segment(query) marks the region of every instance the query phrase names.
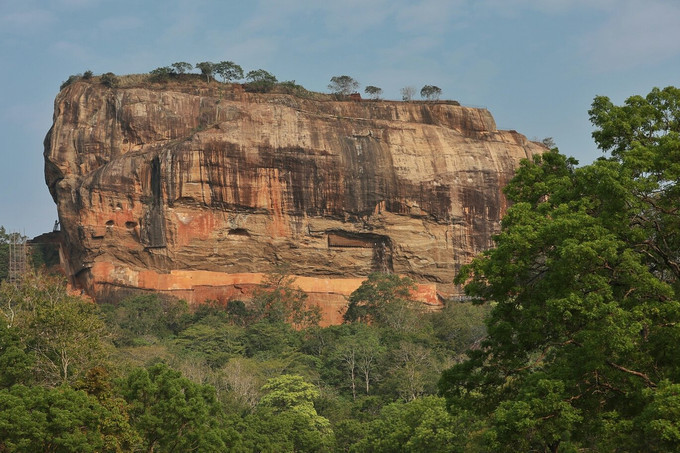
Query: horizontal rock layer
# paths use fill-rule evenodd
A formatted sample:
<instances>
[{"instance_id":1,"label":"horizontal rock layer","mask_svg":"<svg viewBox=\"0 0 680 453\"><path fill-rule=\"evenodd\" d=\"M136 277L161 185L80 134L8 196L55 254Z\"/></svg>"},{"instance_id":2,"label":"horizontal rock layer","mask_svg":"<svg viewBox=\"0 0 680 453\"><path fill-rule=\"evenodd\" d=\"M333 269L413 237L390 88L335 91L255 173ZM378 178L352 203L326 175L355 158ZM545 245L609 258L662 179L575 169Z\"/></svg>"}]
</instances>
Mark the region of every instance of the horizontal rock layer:
<instances>
[{"instance_id":1,"label":"horizontal rock layer","mask_svg":"<svg viewBox=\"0 0 680 453\"><path fill-rule=\"evenodd\" d=\"M498 131L489 111L446 103L315 100L286 95L245 93L238 85L151 86L111 89L95 83L77 82L66 87L56 98L54 123L45 141L46 182L57 205L67 253L67 270L73 282L97 299L112 297L121 289L157 290L179 295L193 302L244 296L238 285L254 285L273 264L286 262L323 310L327 322L336 322L346 294L372 271L388 271L406 275L421 283L422 298L432 301L434 292L445 298L457 293L452 281L458 267L489 246L508 204L501 192L521 160L545 149L514 131Z\"/></svg>"}]
</instances>

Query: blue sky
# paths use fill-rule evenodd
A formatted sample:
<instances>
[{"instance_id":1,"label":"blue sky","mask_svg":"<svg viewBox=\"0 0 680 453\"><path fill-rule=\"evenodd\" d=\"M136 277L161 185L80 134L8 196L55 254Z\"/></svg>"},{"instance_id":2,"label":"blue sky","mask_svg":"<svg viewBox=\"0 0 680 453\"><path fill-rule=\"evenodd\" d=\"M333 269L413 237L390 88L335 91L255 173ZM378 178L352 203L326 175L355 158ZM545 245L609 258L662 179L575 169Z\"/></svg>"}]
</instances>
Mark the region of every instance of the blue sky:
<instances>
[{"instance_id":1,"label":"blue sky","mask_svg":"<svg viewBox=\"0 0 680 453\"><path fill-rule=\"evenodd\" d=\"M263 68L273 73L280 80L293 80L311 90L326 92L331 76L348 74L365 85L381 86L387 99L400 99L399 88L435 84L443 90L443 98L458 100L465 105L488 107L500 128L516 130L531 138L553 137L562 152L587 164L600 155L592 141L587 111L595 95L606 95L618 104L632 94L647 94L653 87L680 86L680 0L354 0L325 2L321 0L0 0L0 194L0 226L32 236L51 230L57 215L43 178L42 141L51 124L54 99L62 82L72 74L85 72L143 73L179 61L191 62L232 60L247 70Z\"/></svg>"}]
</instances>

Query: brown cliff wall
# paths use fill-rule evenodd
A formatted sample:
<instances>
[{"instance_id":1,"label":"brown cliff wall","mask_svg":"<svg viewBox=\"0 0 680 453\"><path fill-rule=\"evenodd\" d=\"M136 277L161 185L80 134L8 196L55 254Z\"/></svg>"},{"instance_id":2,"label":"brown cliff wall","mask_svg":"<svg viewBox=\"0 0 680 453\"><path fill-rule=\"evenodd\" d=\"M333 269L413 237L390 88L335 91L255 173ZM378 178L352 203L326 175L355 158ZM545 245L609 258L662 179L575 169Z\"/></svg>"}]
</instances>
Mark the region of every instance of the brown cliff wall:
<instances>
[{"instance_id":1,"label":"brown cliff wall","mask_svg":"<svg viewBox=\"0 0 680 453\"><path fill-rule=\"evenodd\" d=\"M457 292L451 281L460 265L489 246L507 205L501 191L521 159L545 149L513 131L498 131L489 111L443 103L362 102L304 99L288 95L246 93L236 85L111 88L79 81L62 90L55 102L54 124L45 141L46 182L58 207L73 280L96 298L105 298L120 289L133 288L166 291L196 302L206 298L223 299L245 294L275 262L288 262L315 302L323 306L327 322L335 322L346 297L372 270L390 271L410 276L421 284L422 298L436 304L436 291L445 297Z\"/></svg>"}]
</instances>

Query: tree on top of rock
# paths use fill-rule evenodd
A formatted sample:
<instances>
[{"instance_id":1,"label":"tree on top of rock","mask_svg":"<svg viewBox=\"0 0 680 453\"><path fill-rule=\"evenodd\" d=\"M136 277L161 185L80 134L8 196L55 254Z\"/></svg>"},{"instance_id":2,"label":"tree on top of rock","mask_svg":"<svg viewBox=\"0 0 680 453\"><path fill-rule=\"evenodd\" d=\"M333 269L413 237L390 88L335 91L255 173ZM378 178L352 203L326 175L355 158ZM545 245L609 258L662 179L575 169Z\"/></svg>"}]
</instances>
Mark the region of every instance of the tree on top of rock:
<instances>
[{"instance_id":1,"label":"tree on top of rock","mask_svg":"<svg viewBox=\"0 0 680 453\"><path fill-rule=\"evenodd\" d=\"M249 71L246 75L246 79L249 81L246 88L250 91L265 93L271 91L275 85L278 81L274 75L267 71L263 69Z\"/></svg>"},{"instance_id":2,"label":"tree on top of rock","mask_svg":"<svg viewBox=\"0 0 680 453\"><path fill-rule=\"evenodd\" d=\"M175 73L179 74L183 74L192 70L194 66L189 63L185 62L176 62L171 65L175 72Z\"/></svg>"},{"instance_id":3,"label":"tree on top of rock","mask_svg":"<svg viewBox=\"0 0 680 453\"><path fill-rule=\"evenodd\" d=\"M432 85L424 85L420 92L421 97L430 101L434 101L438 100L441 95L442 91L439 87Z\"/></svg>"},{"instance_id":4,"label":"tree on top of rock","mask_svg":"<svg viewBox=\"0 0 680 453\"><path fill-rule=\"evenodd\" d=\"M346 75L340 76L335 76L331 78L331 82L328 86L332 93L338 95L347 96L357 91L359 84L355 79L351 77Z\"/></svg>"},{"instance_id":5,"label":"tree on top of rock","mask_svg":"<svg viewBox=\"0 0 680 453\"><path fill-rule=\"evenodd\" d=\"M198 62L200 63L196 63L195 67L200 70L202 74L206 76L206 82L210 82L211 78L212 78L215 71L216 67L215 63L209 62Z\"/></svg>"},{"instance_id":6,"label":"tree on top of rock","mask_svg":"<svg viewBox=\"0 0 680 453\"><path fill-rule=\"evenodd\" d=\"M368 85L370 86L365 87L364 92L372 98L370 99L376 100L380 99L381 94L382 95L383 91L382 89L376 86Z\"/></svg>"},{"instance_id":7,"label":"tree on top of rock","mask_svg":"<svg viewBox=\"0 0 680 453\"><path fill-rule=\"evenodd\" d=\"M227 83L238 80L243 79L244 75L242 68L238 65L231 61L223 61L215 64L215 73L221 76L224 82L228 82Z\"/></svg>"}]
</instances>

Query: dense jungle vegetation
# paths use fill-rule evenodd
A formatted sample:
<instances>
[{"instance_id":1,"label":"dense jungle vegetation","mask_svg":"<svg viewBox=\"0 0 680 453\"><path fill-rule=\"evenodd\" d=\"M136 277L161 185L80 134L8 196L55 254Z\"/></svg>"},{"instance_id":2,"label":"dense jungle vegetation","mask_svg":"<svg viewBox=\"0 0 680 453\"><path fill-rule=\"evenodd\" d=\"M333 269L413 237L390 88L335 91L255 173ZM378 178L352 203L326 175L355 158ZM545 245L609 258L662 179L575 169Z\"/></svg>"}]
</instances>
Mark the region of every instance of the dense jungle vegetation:
<instances>
[{"instance_id":1,"label":"dense jungle vegetation","mask_svg":"<svg viewBox=\"0 0 680 453\"><path fill-rule=\"evenodd\" d=\"M128 298L115 305L96 305L68 294L59 278L29 274L18 287L3 282L0 293L0 451L156 451L297 451L416 452L521 451L564 452L680 451L680 90L672 87L629 98L619 107L605 97L596 97L589 112L597 144L607 155L583 167L554 149L523 164L505 191L512 204L491 249L463 268L457 279L474 302L447 304L441 312L426 312L409 298L412 281L395 275L374 274L350 297L344 325L319 328L317 312L304 304L304 296L283 269L274 269L252 301L188 308L185 303L149 295Z\"/></svg>"},{"instance_id":2,"label":"dense jungle vegetation","mask_svg":"<svg viewBox=\"0 0 680 453\"><path fill-rule=\"evenodd\" d=\"M0 444L8 451L364 451L371 448L398 448L409 443L416 452L431 444L443 452L463 442L463 417L449 415L436 387L440 374L485 334L482 319L486 308L455 304L438 313L426 312L407 298L412 282L399 276L375 274L354 294L350 306L361 306L361 320L327 328L318 327L318 311L304 307L305 294L295 289L287 275L275 272L250 304L234 301L224 307L209 303L191 311L184 302L147 295L128 298L116 305L96 305L67 293L61 280L43 275L31 275L18 287L2 284L4 322L0 327ZM403 427L395 432L395 422Z\"/></svg>"}]
</instances>

